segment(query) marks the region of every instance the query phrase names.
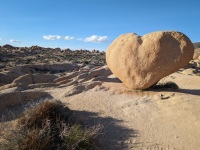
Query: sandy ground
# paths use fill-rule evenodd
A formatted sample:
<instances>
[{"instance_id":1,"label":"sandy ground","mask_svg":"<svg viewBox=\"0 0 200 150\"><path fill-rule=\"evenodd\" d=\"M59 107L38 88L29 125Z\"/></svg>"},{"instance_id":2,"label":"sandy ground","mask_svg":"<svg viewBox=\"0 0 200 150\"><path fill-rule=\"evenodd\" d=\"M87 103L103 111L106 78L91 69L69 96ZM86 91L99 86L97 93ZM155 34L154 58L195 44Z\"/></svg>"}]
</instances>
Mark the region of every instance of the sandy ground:
<instances>
[{"instance_id":1,"label":"sandy ground","mask_svg":"<svg viewBox=\"0 0 200 150\"><path fill-rule=\"evenodd\" d=\"M73 81L71 85L65 84L55 87L46 87L34 86L34 91L44 91L49 93L49 96L45 98L49 100L59 100L66 104L71 109L75 111L75 115L79 117L83 123L89 126L99 125L99 124L103 126L103 130L100 136L100 150L119 150L123 149L150 150L199 150L200 144L200 76L197 74L193 74L190 67L190 71L182 69L181 73L176 72L161 80L160 83L164 83L170 81L174 82L179 86L179 90L170 90L164 89L147 91L135 90L131 90L127 88L116 78L112 74L108 78L100 76L95 79L93 78L88 80L86 74L82 74L74 77L73 79L79 79L80 83L77 85L77 81ZM17 106L13 108L18 115L23 112L26 106ZM98 71L92 70L89 77L98 75L105 74L104 70Z\"/></svg>"},{"instance_id":2,"label":"sandy ground","mask_svg":"<svg viewBox=\"0 0 200 150\"><path fill-rule=\"evenodd\" d=\"M68 89L66 87L54 90L49 90L50 93L54 98L66 103L71 109L75 110L77 115L79 115L87 124L92 125L100 124L104 126L104 133L101 141L102 145L102 149L115 149L162 150L199 150L200 144L200 80L200 76L191 76L178 73L174 73L160 81L163 82L171 81L176 82L181 89L170 91L166 90L158 91L132 91L123 86L123 84L119 82L104 82L102 86L97 86L90 90L73 96L65 97L65 93Z\"/></svg>"}]
</instances>

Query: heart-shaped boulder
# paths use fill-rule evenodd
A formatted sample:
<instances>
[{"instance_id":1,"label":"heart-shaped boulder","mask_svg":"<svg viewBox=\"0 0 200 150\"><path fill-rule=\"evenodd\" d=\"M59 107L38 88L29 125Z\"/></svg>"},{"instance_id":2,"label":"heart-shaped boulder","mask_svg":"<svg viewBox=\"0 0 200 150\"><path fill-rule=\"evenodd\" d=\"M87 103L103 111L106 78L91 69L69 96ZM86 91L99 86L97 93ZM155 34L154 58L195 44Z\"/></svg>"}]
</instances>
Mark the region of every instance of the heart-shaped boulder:
<instances>
[{"instance_id":1,"label":"heart-shaped boulder","mask_svg":"<svg viewBox=\"0 0 200 150\"><path fill-rule=\"evenodd\" d=\"M193 44L187 36L180 32L170 31L159 31L157 32L150 33L143 36L139 36L134 33L130 33L121 35L111 43L111 45L107 48L106 53L106 61L108 66L115 76L119 78L123 82L126 87L133 89L146 89L155 84L161 79L166 76L174 72L188 64L189 61L193 58L194 48Z\"/></svg>"}]
</instances>

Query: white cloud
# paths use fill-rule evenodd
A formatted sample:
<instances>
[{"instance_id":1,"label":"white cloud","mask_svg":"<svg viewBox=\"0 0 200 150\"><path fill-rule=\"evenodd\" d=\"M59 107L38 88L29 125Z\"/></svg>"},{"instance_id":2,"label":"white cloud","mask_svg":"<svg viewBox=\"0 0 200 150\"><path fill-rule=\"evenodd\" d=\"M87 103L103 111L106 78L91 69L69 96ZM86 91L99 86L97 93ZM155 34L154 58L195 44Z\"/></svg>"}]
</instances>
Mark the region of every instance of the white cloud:
<instances>
[{"instance_id":1,"label":"white cloud","mask_svg":"<svg viewBox=\"0 0 200 150\"><path fill-rule=\"evenodd\" d=\"M10 42L12 43L16 42L14 43L22 43L18 40L15 40L11 39Z\"/></svg>"},{"instance_id":2,"label":"white cloud","mask_svg":"<svg viewBox=\"0 0 200 150\"><path fill-rule=\"evenodd\" d=\"M0 38L0 40L1 42L2 38Z\"/></svg>"},{"instance_id":3,"label":"white cloud","mask_svg":"<svg viewBox=\"0 0 200 150\"><path fill-rule=\"evenodd\" d=\"M108 37L106 36L101 36L93 35L84 39L85 42L93 42L98 43L107 42L108 41Z\"/></svg>"},{"instance_id":4,"label":"white cloud","mask_svg":"<svg viewBox=\"0 0 200 150\"><path fill-rule=\"evenodd\" d=\"M67 40L73 40L75 38L70 36L65 36L64 39Z\"/></svg>"},{"instance_id":5,"label":"white cloud","mask_svg":"<svg viewBox=\"0 0 200 150\"><path fill-rule=\"evenodd\" d=\"M42 37L46 40L57 40L61 39L61 36L57 35L45 35Z\"/></svg>"},{"instance_id":6,"label":"white cloud","mask_svg":"<svg viewBox=\"0 0 200 150\"><path fill-rule=\"evenodd\" d=\"M78 41L82 41L84 39L80 38L77 38Z\"/></svg>"}]
</instances>

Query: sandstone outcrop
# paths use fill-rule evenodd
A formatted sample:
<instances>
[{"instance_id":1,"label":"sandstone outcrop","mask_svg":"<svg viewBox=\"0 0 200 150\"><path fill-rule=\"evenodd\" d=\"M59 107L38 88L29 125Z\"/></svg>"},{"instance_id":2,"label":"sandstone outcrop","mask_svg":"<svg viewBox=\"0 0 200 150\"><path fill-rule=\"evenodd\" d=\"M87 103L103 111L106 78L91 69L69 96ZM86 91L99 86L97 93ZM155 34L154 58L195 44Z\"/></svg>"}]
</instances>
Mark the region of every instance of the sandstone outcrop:
<instances>
[{"instance_id":1,"label":"sandstone outcrop","mask_svg":"<svg viewBox=\"0 0 200 150\"><path fill-rule=\"evenodd\" d=\"M192 60L194 51L194 47L192 43L188 37L182 33L173 31L164 31L166 32L158 31L160 32L155 32L147 34L143 36L139 36L136 34L131 33L122 35L115 39L107 49L106 54L106 61L108 66L113 73L123 82L126 87L133 89L146 89L157 83L161 79L166 76L178 70L178 69L187 65L190 60Z\"/></svg>"},{"instance_id":2,"label":"sandstone outcrop","mask_svg":"<svg viewBox=\"0 0 200 150\"><path fill-rule=\"evenodd\" d=\"M18 87L13 87L15 88L11 88L4 90L0 91L0 113L5 110L17 105L21 104L21 103L33 101L46 96L48 95L48 93L43 91L34 90L20 91L23 90Z\"/></svg>"},{"instance_id":3,"label":"sandstone outcrop","mask_svg":"<svg viewBox=\"0 0 200 150\"><path fill-rule=\"evenodd\" d=\"M200 55L200 52L195 52L193 56L194 61L196 58L197 60Z\"/></svg>"},{"instance_id":4,"label":"sandstone outcrop","mask_svg":"<svg viewBox=\"0 0 200 150\"><path fill-rule=\"evenodd\" d=\"M30 65L18 66L13 68L9 68L6 72L0 72L1 82L3 86L0 85L0 112L10 108L21 103L39 99L49 94L43 89L55 88L70 87L63 96L70 96L92 89L97 86L101 86L103 82L108 80L108 78L112 73L107 66L97 67L90 65L84 66L86 65L79 65L71 63L72 64L63 64L44 64ZM51 73L50 75L49 70Z\"/></svg>"},{"instance_id":5,"label":"sandstone outcrop","mask_svg":"<svg viewBox=\"0 0 200 150\"><path fill-rule=\"evenodd\" d=\"M21 76L16 79L12 82L12 84L19 85L27 85L32 84L45 83L49 83L53 82L53 80L57 77L56 75L46 74L27 74L22 76Z\"/></svg>"},{"instance_id":6,"label":"sandstone outcrop","mask_svg":"<svg viewBox=\"0 0 200 150\"><path fill-rule=\"evenodd\" d=\"M12 83L14 80L21 76L28 74L33 74L40 73L44 74L45 73L49 73L53 74L54 73L58 73L67 71L78 70L80 68L77 64L69 63L60 63L50 64L43 63L39 64L34 64L36 65L31 64L27 65L23 65L11 68L8 68L7 71L1 72L0 73L0 86L1 86ZM41 81L35 82L39 83L43 82L44 84L46 81L45 82ZM41 78L41 74L40 77L39 76L39 74L36 78L40 78ZM30 83L33 81L25 81ZM27 79L30 80L32 79ZM38 80L40 79L35 79Z\"/></svg>"}]
</instances>

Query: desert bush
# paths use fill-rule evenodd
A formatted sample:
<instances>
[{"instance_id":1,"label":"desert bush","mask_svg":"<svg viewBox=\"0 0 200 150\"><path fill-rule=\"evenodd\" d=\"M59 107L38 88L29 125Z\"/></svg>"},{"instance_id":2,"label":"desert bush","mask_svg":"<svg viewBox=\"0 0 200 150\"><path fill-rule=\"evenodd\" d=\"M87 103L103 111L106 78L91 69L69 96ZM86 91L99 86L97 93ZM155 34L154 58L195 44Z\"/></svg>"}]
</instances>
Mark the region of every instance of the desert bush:
<instances>
[{"instance_id":1,"label":"desert bush","mask_svg":"<svg viewBox=\"0 0 200 150\"><path fill-rule=\"evenodd\" d=\"M50 101L47 101L40 103L38 106L32 109L27 110L18 121L18 125L21 126L26 126L26 128L31 128L35 127L37 128L41 128L47 123L43 120L47 120L53 125L58 121L60 120L65 122L69 121L72 115L72 111L68 108L63 106L63 105L60 101L48 102Z\"/></svg>"},{"instance_id":2,"label":"desert bush","mask_svg":"<svg viewBox=\"0 0 200 150\"><path fill-rule=\"evenodd\" d=\"M51 102L45 101L47 102L43 102L36 107L32 109L26 111L17 121L16 125L11 127L12 126L4 126L1 128L5 131L8 130L9 132L0 133L3 140L0 140L0 149L11 150L70 150L75 149L79 150L86 149L84 150L95 149L96 139L100 132L101 128L100 126L96 126L88 128L79 123L73 116L73 112L68 108L64 106L61 102L57 101Z\"/></svg>"}]
</instances>

